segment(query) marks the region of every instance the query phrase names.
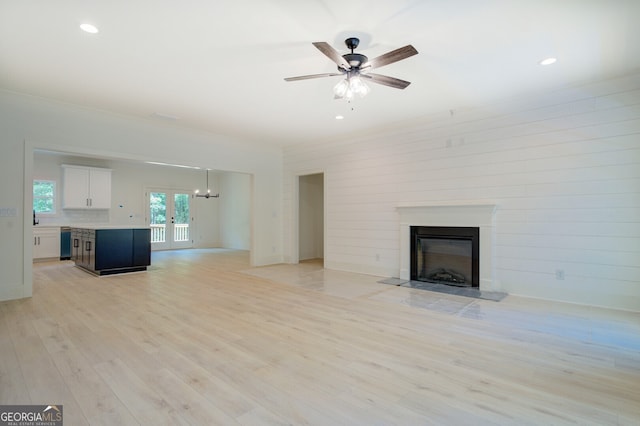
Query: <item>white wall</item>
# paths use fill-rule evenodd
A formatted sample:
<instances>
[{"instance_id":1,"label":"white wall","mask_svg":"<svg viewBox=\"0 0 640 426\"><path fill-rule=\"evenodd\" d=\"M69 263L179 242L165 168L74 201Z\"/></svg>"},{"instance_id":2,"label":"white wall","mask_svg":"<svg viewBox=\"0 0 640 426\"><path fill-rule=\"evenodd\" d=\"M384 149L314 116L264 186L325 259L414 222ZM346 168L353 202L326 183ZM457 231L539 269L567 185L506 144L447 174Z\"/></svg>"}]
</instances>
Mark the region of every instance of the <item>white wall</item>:
<instances>
[{"instance_id":1,"label":"white wall","mask_svg":"<svg viewBox=\"0 0 640 426\"><path fill-rule=\"evenodd\" d=\"M494 264L498 288L513 294L640 311L640 74L524 98L507 100L476 109L449 113L405 123L403 127L322 143L289 147L284 152L284 223L290 223L295 199L294 177L308 170L325 170L326 230L325 267L385 276L399 276L399 216L396 207L401 204L453 201L489 200L498 205L495 221L495 245ZM285 259L292 259L292 228L285 227ZM564 279L556 279L556 270L564 271Z\"/></svg>"},{"instance_id":2,"label":"white wall","mask_svg":"<svg viewBox=\"0 0 640 426\"><path fill-rule=\"evenodd\" d=\"M236 173L225 173L220 178L220 195L222 201L220 207L220 232L221 246L228 248L247 250L250 244L251 218L248 213L251 208L250 188L251 186L251 176L246 174Z\"/></svg>"},{"instance_id":3,"label":"white wall","mask_svg":"<svg viewBox=\"0 0 640 426\"><path fill-rule=\"evenodd\" d=\"M0 257L0 300L31 296L31 181L33 174L33 150L43 149L83 156L141 161L146 160L177 164L185 164L218 170L253 174L252 201L251 263L255 265L276 263L282 260L281 220L282 166L281 150L255 141L247 141L181 128L174 124L152 119L140 119L103 112L23 95L0 91L0 119L2 155L0 159L0 186L2 206L5 212L16 212L15 216L0 216L0 251L8 254Z\"/></svg>"},{"instance_id":4,"label":"white wall","mask_svg":"<svg viewBox=\"0 0 640 426\"><path fill-rule=\"evenodd\" d=\"M23 209L25 185L23 176L24 152L24 147L18 135L10 129L5 130L3 119L4 111L0 107L0 128L4 129L0 133L2 152L0 159L0 209L6 209L6 215L0 216L0 249L3 253L0 257L0 300L24 297L26 291L31 292L30 283L31 277L26 275L23 267L24 263L25 235L23 226L26 220L31 226L31 217L25 219L25 213ZM29 188L32 192L32 185L29 181ZM25 285L25 281L29 282L28 289ZM29 249L31 249L31 240L29 240ZM30 209L27 215L31 215Z\"/></svg>"},{"instance_id":5,"label":"white wall","mask_svg":"<svg viewBox=\"0 0 640 426\"><path fill-rule=\"evenodd\" d=\"M193 203L198 219L197 226L198 231L198 236L195 242L195 248L223 247L220 230L221 226L220 207L221 202L227 202L218 198L196 198ZM210 188L214 194L220 191L220 181L217 173L210 173L209 179L211 183ZM202 182L197 186L200 190L206 186ZM250 211L248 210L242 213L250 216Z\"/></svg>"}]
</instances>

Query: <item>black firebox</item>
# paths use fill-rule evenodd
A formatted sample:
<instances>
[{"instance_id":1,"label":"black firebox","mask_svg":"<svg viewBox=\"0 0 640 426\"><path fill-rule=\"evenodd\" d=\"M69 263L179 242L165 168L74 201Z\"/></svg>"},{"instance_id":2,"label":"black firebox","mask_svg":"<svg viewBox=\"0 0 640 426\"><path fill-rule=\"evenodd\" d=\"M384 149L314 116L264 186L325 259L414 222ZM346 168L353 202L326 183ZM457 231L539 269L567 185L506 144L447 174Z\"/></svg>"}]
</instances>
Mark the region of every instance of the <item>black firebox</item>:
<instances>
[{"instance_id":1,"label":"black firebox","mask_svg":"<svg viewBox=\"0 0 640 426\"><path fill-rule=\"evenodd\" d=\"M411 250L411 280L465 287L479 288L479 228L474 227L410 226Z\"/></svg>"}]
</instances>

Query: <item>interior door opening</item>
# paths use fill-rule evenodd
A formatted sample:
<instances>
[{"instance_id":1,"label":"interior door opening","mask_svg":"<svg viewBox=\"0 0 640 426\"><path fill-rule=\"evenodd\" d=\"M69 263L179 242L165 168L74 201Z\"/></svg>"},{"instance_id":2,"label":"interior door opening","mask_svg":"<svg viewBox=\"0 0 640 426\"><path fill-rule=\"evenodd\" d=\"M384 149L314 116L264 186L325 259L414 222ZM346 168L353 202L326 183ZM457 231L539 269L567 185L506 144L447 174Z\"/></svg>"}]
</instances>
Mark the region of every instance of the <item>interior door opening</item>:
<instances>
[{"instance_id":1,"label":"interior door opening","mask_svg":"<svg viewBox=\"0 0 640 426\"><path fill-rule=\"evenodd\" d=\"M298 261L307 261L316 260L324 264L324 173L318 173L316 174L299 176L298 187L299 191L298 204Z\"/></svg>"},{"instance_id":2,"label":"interior door opening","mask_svg":"<svg viewBox=\"0 0 640 426\"><path fill-rule=\"evenodd\" d=\"M118 175L126 175L125 187L113 186L118 198L137 200L132 211L127 210L127 223L132 220L134 225L150 226L150 206L149 193L153 190L166 193L168 188L191 196L193 190L201 181L202 175L184 169L140 163L126 154L113 153L106 159L103 152L90 149L59 151L58 145L38 144L25 139L23 184L28 183L22 204L24 222L22 227L23 255L22 269L24 285L16 294L30 298L33 293L33 229L32 222L33 192L32 183L35 178L57 180L59 164L76 163L99 167L112 167L118 170ZM224 202L217 202L218 198L208 200L189 198L189 208L191 219L188 225L189 241L175 242L171 246L178 248L226 248L248 251L250 265L265 264L263 257L256 260L253 224L254 177L251 173L216 171L214 184L224 198ZM99 213L98 223L109 223L114 219L106 209L105 212L92 212L93 219ZM61 217L61 223L73 222L77 217L78 210ZM114 225L122 224L124 218L122 210ZM163 245L153 244L152 250L163 249ZM165 238L164 249L171 249ZM43 177L40 171L46 171ZM182 188L182 192L175 189Z\"/></svg>"}]
</instances>

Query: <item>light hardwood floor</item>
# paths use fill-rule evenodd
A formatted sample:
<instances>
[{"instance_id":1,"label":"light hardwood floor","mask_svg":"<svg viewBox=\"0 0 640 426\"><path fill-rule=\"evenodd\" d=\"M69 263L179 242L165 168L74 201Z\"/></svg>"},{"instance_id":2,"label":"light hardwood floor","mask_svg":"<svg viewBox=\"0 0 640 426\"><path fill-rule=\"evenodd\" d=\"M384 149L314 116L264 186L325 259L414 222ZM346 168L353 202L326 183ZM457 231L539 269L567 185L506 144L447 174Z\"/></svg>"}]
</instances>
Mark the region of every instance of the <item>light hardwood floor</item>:
<instances>
[{"instance_id":1,"label":"light hardwood floor","mask_svg":"<svg viewBox=\"0 0 640 426\"><path fill-rule=\"evenodd\" d=\"M191 250L153 253L153 265L148 272L96 278L65 262L35 263L33 298L0 303L0 404L64 404L65 425L236 424L399 425L466 424L640 424L640 314L510 297L498 303L376 283L381 278L326 270L316 262L249 269L247 252L220 250Z\"/></svg>"}]
</instances>

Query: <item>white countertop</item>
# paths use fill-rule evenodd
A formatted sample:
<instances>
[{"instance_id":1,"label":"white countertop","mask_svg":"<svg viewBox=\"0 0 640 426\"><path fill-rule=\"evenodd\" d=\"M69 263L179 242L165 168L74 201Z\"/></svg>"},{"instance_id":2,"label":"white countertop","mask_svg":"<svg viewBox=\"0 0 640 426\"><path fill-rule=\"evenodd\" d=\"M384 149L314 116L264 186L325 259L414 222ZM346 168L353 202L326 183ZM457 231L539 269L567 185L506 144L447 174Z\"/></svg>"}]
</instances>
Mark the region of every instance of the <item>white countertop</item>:
<instances>
[{"instance_id":1,"label":"white countertop","mask_svg":"<svg viewBox=\"0 0 640 426\"><path fill-rule=\"evenodd\" d=\"M101 229L150 229L150 227L148 226L121 225L120 225L76 225L74 226L70 226L71 228L82 229L103 230Z\"/></svg>"},{"instance_id":2,"label":"white countertop","mask_svg":"<svg viewBox=\"0 0 640 426\"><path fill-rule=\"evenodd\" d=\"M79 224L71 225L63 224L65 225L51 224L44 224L40 225L33 225L33 229L58 228L64 227L86 229L150 229L150 226L138 225L120 225L98 224Z\"/></svg>"}]
</instances>

